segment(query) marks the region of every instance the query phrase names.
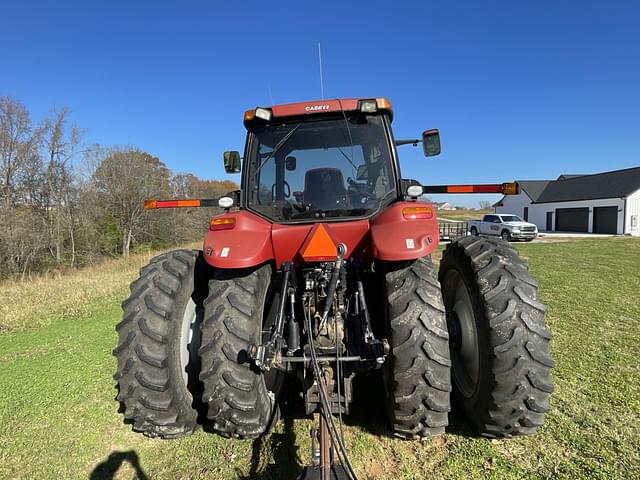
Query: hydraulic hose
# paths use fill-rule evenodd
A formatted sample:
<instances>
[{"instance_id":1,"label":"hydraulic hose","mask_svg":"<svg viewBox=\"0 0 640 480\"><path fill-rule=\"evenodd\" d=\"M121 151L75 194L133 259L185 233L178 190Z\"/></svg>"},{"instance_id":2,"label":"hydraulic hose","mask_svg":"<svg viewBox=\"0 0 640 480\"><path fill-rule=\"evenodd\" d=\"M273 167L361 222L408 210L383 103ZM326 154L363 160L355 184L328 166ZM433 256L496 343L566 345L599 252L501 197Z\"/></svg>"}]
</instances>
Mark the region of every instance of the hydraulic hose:
<instances>
[{"instance_id":1,"label":"hydraulic hose","mask_svg":"<svg viewBox=\"0 0 640 480\"><path fill-rule=\"evenodd\" d=\"M307 311L304 307L305 321L308 332L311 357L314 374L318 382L318 389L320 401L322 402L326 420L330 427L329 431L332 438L338 446L336 452L341 463L345 468L349 480L357 480L357 477L348 458L348 456L343 439L339 433L331 412L331 408L327 396L321 376L322 376L315 351L315 347L312 330L311 319Z\"/></svg>"},{"instance_id":2,"label":"hydraulic hose","mask_svg":"<svg viewBox=\"0 0 640 480\"><path fill-rule=\"evenodd\" d=\"M339 243L337 247L337 258L335 263L327 290L327 294L323 313L320 324L320 328L321 330L326 321L330 310L333 305L335 292L344 260L344 256L346 253L346 245Z\"/></svg>"}]
</instances>

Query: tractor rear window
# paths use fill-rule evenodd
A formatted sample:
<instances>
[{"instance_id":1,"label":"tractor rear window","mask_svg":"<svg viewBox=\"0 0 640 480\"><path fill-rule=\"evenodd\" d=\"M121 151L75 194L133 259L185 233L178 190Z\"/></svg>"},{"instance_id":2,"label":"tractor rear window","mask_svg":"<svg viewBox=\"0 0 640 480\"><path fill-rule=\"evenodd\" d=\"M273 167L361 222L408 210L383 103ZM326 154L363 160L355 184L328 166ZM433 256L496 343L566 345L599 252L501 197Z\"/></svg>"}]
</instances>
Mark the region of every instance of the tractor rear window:
<instances>
[{"instance_id":1,"label":"tractor rear window","mask_svg":"<svg viewBox=\"0 0 640 480\"><path fill-rule=\"evenodd\" d=\"M256 138L248 164L248 207L275 221L298 221L369 215L394 198L396 190L389 147L382 118L378 116L359 116L346 118L305 121L301 123L269 125L251 130Z\"/></svg>"}]
</instances>

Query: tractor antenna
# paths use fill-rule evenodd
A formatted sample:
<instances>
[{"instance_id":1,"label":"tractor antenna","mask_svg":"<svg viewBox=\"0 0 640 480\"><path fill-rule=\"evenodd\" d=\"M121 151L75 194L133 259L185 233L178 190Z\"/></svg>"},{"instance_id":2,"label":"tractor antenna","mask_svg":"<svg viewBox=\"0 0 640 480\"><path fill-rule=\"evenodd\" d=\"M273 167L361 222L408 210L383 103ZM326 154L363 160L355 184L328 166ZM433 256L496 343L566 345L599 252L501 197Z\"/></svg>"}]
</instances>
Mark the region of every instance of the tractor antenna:
<instances>
[{"instance_id":1,"label":"tractor antenna","mask_svg":"<svg viewBox=\"0 0 640 480\"><path fill-rule=\"evenodd\" d=\"M269 96L270 100L270 105L274 105L274 104L271 87L270 83L268 83L267 86Z\"/></svg>"},{"instance_id":2,"label":"tractor antenna","mask_svg":"<svg viewBox=\"0 0 640 480\"><path fill-rule=\"evenodd\" d=\"M319 67L320 81L321 99L324 100L324 96L323 77L322 61L321 52L321 45L319 41L318 43L318 47Z\"/></svg>"}]
</instances>

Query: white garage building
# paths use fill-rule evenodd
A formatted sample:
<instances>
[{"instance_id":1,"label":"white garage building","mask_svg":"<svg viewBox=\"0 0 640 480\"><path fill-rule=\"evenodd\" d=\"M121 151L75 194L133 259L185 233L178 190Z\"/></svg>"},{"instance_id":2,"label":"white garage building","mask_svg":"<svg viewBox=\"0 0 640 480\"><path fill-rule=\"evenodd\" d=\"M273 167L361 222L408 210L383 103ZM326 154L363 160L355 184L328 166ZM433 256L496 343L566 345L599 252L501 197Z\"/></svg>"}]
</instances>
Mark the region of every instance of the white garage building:
<instances>
[{"instance_id":1,"label":"white garage building","mask_svg":"<svg viewBox=\"0 0 640 480\"><path fill-rule=\"evenodd\" d=\"M494 205L495 213L507 213L518 214L525 220L536 224L540 231L582 232L595 233L622 234L640 236L640 167L586 175L562 175L555 180L518 181L521 190L518 195L504 197Z\"/></svg>"}]
</instances>

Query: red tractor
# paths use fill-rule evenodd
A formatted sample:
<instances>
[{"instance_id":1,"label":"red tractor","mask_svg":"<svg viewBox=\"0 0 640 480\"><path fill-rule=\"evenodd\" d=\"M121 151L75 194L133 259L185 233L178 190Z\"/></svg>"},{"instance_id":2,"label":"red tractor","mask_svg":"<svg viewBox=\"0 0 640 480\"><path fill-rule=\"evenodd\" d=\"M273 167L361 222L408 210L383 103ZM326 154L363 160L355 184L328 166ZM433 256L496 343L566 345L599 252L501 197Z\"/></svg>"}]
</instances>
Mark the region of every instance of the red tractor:
<instances>
[{"instance_id":1,"label":"red tractor","mask_svg":"<svg viewBox=\"0 0 640 480\"><path fill-rule=\"evenodd\" d=\"M337 477L354 478L334 417L348 414L353 395L353 377L378 369L385 385L386 414L395 435L411 439L435 436L445 432L453 396L478 433L489 438L533 434L543 423L553 385L545 310L526 264L504 240L468 236L446 245L438 272L430 259L440 242L434 207L418 199L424 193L517 193L517 184L422 186L416 180L402 179L396 145L422 143L425 156L439 155L441 145L437 129L424 132L421 140L393 140L391 103L385 99L347 99L297 103L256 109L244 113L248 133L242 162L238 152L224 152L225 171L242 174L242 188L219 199L147 201L146 208L220 206L225 212L212 218L202 251L179 250L156 256L131 285L131 297L123 303L124 319L117 325L117 393L126 419L147 436L174 438L192 433L200 422L226 437L253 439L267 433L278 420L285 385L300 388L307 414L319 413L319 429L313 432L314 464L305 478L328 478L332 470ZM339 476L332 464L340 462L344 467Z\"/></svg>"}]
</instances>

